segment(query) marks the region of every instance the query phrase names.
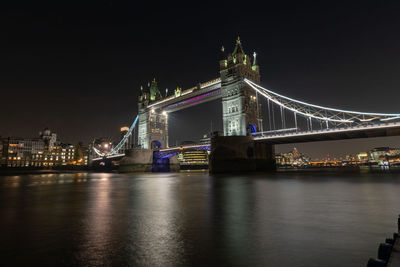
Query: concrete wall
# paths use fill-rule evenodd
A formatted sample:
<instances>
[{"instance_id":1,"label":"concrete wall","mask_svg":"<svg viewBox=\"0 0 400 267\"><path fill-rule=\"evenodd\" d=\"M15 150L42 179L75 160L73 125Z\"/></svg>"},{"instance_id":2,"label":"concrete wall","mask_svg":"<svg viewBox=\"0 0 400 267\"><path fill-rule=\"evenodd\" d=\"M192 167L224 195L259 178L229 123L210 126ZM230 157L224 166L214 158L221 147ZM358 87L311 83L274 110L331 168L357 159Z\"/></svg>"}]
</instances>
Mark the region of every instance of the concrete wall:
<instances>
[{"instance_id":1,"label":"concrete wall","mask_svg":"<svg viewBox=\"0 0 400 267\"><path fill-rule=\"evenodd\" d=\"M265 142L255 142L251 136L216 136L211 139L211 150L209 168L211 173L247 172L256 171L274 171L276 170L274 155L275 155L274 146Z\"/></svg>"}]
</instances>

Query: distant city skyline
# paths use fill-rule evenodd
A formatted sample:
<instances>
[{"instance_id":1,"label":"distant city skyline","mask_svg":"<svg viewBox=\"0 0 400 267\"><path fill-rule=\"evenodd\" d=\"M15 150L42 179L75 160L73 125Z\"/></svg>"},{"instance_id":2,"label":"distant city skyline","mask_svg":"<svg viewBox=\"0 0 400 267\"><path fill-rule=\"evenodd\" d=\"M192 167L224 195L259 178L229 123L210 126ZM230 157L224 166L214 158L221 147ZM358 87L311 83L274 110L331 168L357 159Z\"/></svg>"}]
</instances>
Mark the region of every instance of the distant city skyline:
<instances>
[{"instance_id":1,"label":"distant city skyline","mask_svg":"<svg viewBox=\"0 0 400 267\"><path fill-rule=\"evenodd\" d=\"M299 151L307 156L309 156L313 159L320 159L326 157L328 154L332 157L344 157L347 155L354 155L361 152L366 152L375 148L381 147L400 148L400 142L399 138L393 137L377 137L379 138L358 139L354 140L326 141L317 142L318 147L312 146L308 143L302 143L279 145L276 146L276 152L280 153L282 152L286 152L296 147Z\"/></svg>"}]
</instances>

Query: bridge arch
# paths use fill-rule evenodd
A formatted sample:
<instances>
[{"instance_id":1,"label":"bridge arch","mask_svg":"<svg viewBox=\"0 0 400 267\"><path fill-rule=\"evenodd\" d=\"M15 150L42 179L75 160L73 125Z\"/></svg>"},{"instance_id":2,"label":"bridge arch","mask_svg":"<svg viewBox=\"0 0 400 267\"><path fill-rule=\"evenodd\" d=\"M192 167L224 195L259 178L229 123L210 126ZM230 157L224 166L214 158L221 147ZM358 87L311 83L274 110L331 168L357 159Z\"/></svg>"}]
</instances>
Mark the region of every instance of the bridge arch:
<instances>
[{"instance_id":1,"label":"bridge arch","mask_svg":"<svg viewBox=\"0 0 400 267\"><path fill-rule=\"evenodd\" d=\"M151 140L151 149L158 149L162 148L162 145L161 141L157 140L153 140L152 142Z\"/></svg>"},{"instance_id":2,"label":"bridge arch","mask_svg":"<svg viewBox=\"0 0 400 267\"><path fill-rule=\"evenodd\" d=\"M247 135L254 135L257 131L257 126L254 124L250 123L249 125L248 123L247 130Z\"/></svg>"}]
</instances>

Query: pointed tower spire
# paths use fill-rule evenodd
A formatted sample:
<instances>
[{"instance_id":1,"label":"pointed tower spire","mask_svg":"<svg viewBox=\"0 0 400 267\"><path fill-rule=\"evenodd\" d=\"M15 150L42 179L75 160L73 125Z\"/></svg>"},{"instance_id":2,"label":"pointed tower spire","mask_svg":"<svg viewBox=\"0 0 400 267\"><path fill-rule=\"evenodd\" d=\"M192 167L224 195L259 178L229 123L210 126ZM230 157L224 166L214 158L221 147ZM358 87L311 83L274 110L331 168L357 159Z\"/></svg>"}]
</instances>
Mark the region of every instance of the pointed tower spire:
<instances>
[{"instance_id":1,"label":"pointed tower spire","mask_svg":"<svg viewBox=\"0 0 400 267\"><path fill-rule=\"evenodd\" d=\"M225 52L224 53L225 49L223 45L221 48L221 59L219 60L223 60L226 59Z\"/></svg>"},{"instance_id":2,"label":"pointed tower spire","mask_svg":"<svg viewBox=\"0 0 400 267\"><path fill-rule=\"evenodd\" d=\"M161 99L161 94L158 88L157 83L155 79L156 78L154 78L149 89L150 93L150 99L151 101L158 100L160 97Z\"/></svg>"},{"instance_id":3,"label":"pointed tower spire","mask_svg":"<svg viewBox=\"0 0 400 267\"><path fill-rule=\"evenodd\" d=\"M254 59L253 60L253 66L257 65L256 58L257 55L255 51L253 54Z\"/></svg>"},{"instance_id":4,"label":"pointed tower spire","mask_svg":"<svg viewBox=\"0 0 400 267\"><path fill-rule=\"evenodd\" d=\"M236 44L234 50L232 54L233 56L240 53L243 54L244 54L244 53L240 39L239 35L236 41Z\"/></svg>"}]
</instances>

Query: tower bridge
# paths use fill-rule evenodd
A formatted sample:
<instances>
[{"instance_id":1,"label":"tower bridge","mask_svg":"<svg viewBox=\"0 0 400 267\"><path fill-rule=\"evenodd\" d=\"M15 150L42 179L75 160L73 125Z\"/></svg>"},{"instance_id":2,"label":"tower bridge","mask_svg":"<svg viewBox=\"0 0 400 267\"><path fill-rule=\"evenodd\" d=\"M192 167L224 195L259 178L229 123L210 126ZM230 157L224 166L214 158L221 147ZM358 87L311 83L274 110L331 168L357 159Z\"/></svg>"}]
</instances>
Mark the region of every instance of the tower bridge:
<instances>
[{"instance_id":1,"label":"tower bridge","mask_svg":"<svg viewBox=\"0 0 400 267\"><path fill-rule=\"evenodd\" d=\"M400 135L400 113L377 113L352 111L316 105L281 95L260 85L260 72L255 53L252 58L245 53L239 37L232 53L227 54L222 46L219 63L220 77L184 90L178 87L172 96L162 97L155 80L145 89L141 88L138 104L138 114L129 130L119 143L107 154L94 150L98 156L94 161L117 159L122 158L121 164L136 166L142 166L160 162L164 164L169 164L169 160L180 151L187 149L206 149L211 150L210 161L210 170L215 172L274 169L274 145L279 144L387 136ZM210 144L203 144L174 147L169 147L168 136L168 114L220 98L222 104L223 134L212 138ZM137 141L140 149L126 157L120 151L135 128L137 129Z\"/></svg>"}]
</instances>

